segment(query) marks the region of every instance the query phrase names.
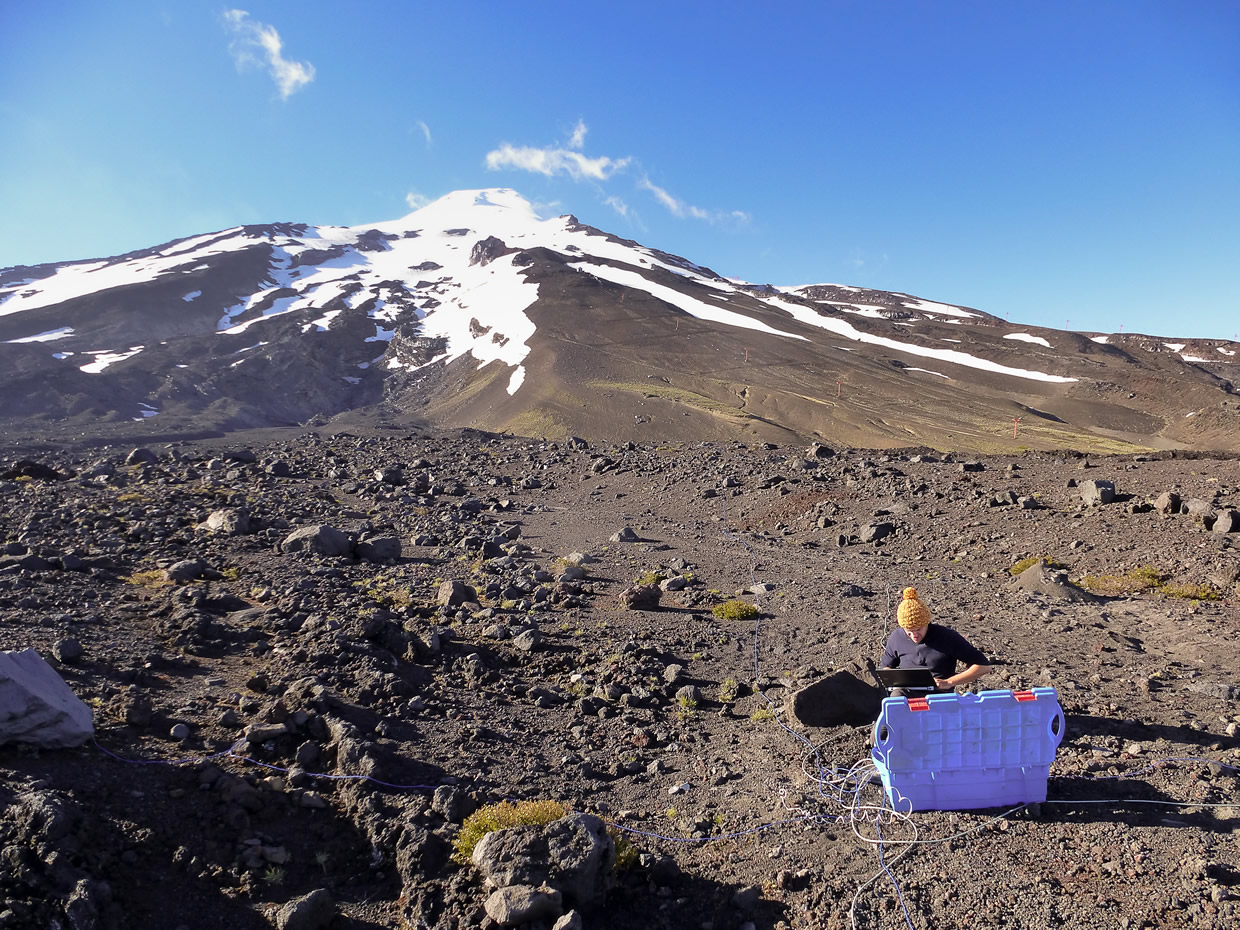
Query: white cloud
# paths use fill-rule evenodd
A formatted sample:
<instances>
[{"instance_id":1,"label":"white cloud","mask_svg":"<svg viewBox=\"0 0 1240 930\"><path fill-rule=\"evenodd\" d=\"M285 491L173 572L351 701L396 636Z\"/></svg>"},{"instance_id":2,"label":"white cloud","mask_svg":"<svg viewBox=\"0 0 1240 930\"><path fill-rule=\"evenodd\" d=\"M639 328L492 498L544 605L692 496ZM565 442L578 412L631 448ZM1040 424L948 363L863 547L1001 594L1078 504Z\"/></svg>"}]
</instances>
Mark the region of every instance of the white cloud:
<instances>
[{"instance_id":1,"label":"white cloud","mask_svg":"<svg viewBox=\"0 0 1240 930\"><path fill-rule=\"evenodd\" d=\"M583 120L579 118L568 143L568 147L572 149L580 149L583 147L586 134L588 130Z\"/></svg>"},{"instance_id":2,"label":"white cloud","mask_svg":"<svg viewBox=\"0 0 1240 930\"><path fill-rule=\"evenodd\" d=\"M419 209L430 203L430 199L422 194L413 191L409 191L405 196L405 200L408 206L413 210Z\"/></svg>"},{"instance_id":3,"label":"white cloud","mask_svg":"<svg viewBox=\"0 0 1240 930\"><path fill-rule=\"evenodd\" d=\"M423 133L427 146L431 146L433 141L431 131L429 127L425 121L419 120L416 123L416 127Z\"/></svg>"},{"instance_id":4,"label":"white cloud","mask_svg":"<svg viewBox=\"0 0 1240 930\"><path fill-rule=\"evenodd\" d=\"M644 176L637 184L638 189L644 191L649 191L655 195L655 199L663 205L672 216L685 217L691 217L695 219L705 219L709 222L717 221L718 215L683 201L667 192Z\"/></svg>"},{"instance_id":5,"label":"white cloud","mask_svg":"<svg viewBox=\"0 0 1240 930\"><path fill-rule=\"evenodd\" d=\"M605 203L613 208L620 216L625 217L629 216L629 208L625 202L620 198L615 196L610 196L606 198Z\"/></svg>"},{"instance_id":6,"label":"white cloud","mask_svg":"<svg viewBox=\"0 0 1240 930\"><path fill-rule=\"evenodd\" d=\"M579 152L558 148L518 147L506 143L486 154L486 166L490 171L511 168L551 176L565 173L575 180L589 179L603 181L625 168L632 159L626 158L615 160L608 157L589 158Z\"/></svg>"},{"instance_id":7,"label":"white cloud","mask_svg":"<svg viewBox=\"0 0 1240 930\"><path fill-rule=\"evenodd\" d=\"M233 35L230 50L238 67L265 66L276 84L282 99L286 99L293 93L314 79L316 69L308 62L291 61L283 57L282 51L283 45L278 32L272 27L251 19L246 11L232 8L224 13L225 23Z\"/></svg>"}]
</instances>

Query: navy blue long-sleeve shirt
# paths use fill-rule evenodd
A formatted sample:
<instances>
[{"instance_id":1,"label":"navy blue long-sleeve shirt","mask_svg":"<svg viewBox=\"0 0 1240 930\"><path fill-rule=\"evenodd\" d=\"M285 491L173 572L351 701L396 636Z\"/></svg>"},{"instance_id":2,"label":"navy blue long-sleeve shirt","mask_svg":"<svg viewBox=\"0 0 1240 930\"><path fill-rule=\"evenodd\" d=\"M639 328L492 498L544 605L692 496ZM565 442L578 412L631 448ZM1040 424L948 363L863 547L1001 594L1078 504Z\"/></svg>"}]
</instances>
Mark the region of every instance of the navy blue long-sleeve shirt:
<instances>
[{"instance_id":1,"label":"navy blue long-sleeve shirt","mask_svg":"<svg viewBox=\"0 0 1240 930\"><path fill-rule=\"evenodd\" d=\"M912 642L904 628L896 628L890 635L879 663L879 667L905 668L928 667L936 678L945 679L955 674L956 662L960 661L967 667L973 665L990 665L988 658L953 629L936 623L930 623L926 636L920 644Z\"/></svg>"}]
</instances>

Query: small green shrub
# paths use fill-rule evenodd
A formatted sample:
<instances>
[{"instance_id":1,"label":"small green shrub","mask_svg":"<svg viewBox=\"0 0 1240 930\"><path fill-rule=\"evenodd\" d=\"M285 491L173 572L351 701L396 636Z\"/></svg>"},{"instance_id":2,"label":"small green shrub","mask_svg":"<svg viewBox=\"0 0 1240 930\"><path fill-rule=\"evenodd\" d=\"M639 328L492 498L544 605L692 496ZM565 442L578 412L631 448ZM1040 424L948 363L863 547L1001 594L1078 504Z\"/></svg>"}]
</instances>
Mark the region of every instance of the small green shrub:
<instances>
[{"instance_id":1,"label":"small green shrub","mask_svg":"<svg viewBox=\"0 0 1240 930\"><path fill-rule=\"evenodd\" d=\"M647 571L634 580L636 585L657 585L665 580L664 576L660 573L652 571Z\"/></svg>"},{"instance_id":2,"label":"small green shrub","mask_svg":"<svg viewBox=\"0 0 1240 930\"><path fill-rule=\"evenodd\" d=\"M718 698L719 702L725 704L730 703L738 698L739 686L735 679L728 677L723 680L720 685L718 691Z\"/></svg>"},{"instance_id":3,"label":"small green shrub","mask_svg":"<svg viewBox=\"0 0 1240 930\"><path fill-rule=\"evenodd\" d=\"M625 833L613 825L607 825L607 833L612 839L615 846L616 856L613 870L617 872L624 872L636 867L639 863L640 857L640 852L634 843L630 841Z\"/></svg>"},{"instance_id":4,"label":"small green shrub","mask_svg":"<svg viewBox=\"0 0 1240 930\"><path fill-rule=\"evenodd\" d=\"M515 826L544 825L564 817L569 811L561 804L555 801L544 800L540 801L501 802L483 807L466 818L454 842L453 860L461 864L468 864L478 842L489 833Z\"/></svg>"},{"instance_id":5,"label":"small green shrub","mask_svg":"<svg viewBox=\"0 0 1240 930\"><path fill-rule=\"evenodd\" d=\"M1173 598L1197 601L1212 601L1221 599L1221 593L1211 586L1192 583L1164 584L1160 590L1164 596Z\"/></svg>"},{"instance_id":6,"label":"small green shrub","mask_svg":"<svg viewBox=\"0 0 1240 930\"><path fill-rule=\"evenodd\" d=\"M1160 590L1166 581L1166 576L1152 565L1146 565L1134 569L1123 575L1106 574L1102 575L1087 575L1081 579L1081 585L1093 592L1105 595L1118 596L1137 593L1148 590Z\"/></svg>"},{"instance_id":7,"label":"small green shrub","mask_svg":"<svg viewBox=\"0 0 1240 930\"><path fill-rule=\"evenodd\" d=\"M712 607L712 613L717 619L746 621L756 619L759 615L759 611L756 606L740 599L733 599Z\"/></svg>"},{"instance_id":8,"label":"small green shrub","mask_svg":"<svg viewBox=\"0 0 1240 930\"><path fill-rule=\"evenodd\" d=\"M133 573L122 578L125 583L141 587L154 589L166 587L172 584L162 570L152 569Z\"/></svg>"},{"instance_id":9,"label":"small green shrub","mask_svg":"<svg viewBox=\"0 0 1240 930\"><path fill-rule=\"evenodd\" d=\"M761 707L753 712L751 716L751 720L757 721L774 720L775 716L772 710L768 707Z\"/></svg>"}]
</instances>

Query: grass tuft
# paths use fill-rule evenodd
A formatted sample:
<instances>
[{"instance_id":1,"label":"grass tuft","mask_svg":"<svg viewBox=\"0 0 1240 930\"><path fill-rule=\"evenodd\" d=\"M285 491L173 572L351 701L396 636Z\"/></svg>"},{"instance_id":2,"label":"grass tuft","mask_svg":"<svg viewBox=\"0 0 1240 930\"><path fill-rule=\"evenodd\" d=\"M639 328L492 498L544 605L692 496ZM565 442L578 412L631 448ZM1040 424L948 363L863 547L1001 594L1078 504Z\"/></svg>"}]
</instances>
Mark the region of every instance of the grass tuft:
<instances>
[{"instance_id":1,"label":"grass tuft","mask_svg":"<svg viewBox=\"0 0 1240 930\"><path fill-rule=\"evenodd\" d=\"M568 813L568 809L556 801L543 800L539 801L500 802L482 807L466 818L454 842L453 860L461 864L469 864L474 849L480 840L488 834L500 830L518 826L545 825L561 818Z\"/></svg>"},{"instance_id":2,"label":"grass tuft","mask_svg":"<svg viewBox=\"0 0 1240 930\"><path fill-rule=\"evenodd\" d=\"M756 606L740 599L733 599L712 607L712 613L717 619L726 620L739 620L743 621L756 619L759 615L759 611Z\"/></svg>"}]
</instances>

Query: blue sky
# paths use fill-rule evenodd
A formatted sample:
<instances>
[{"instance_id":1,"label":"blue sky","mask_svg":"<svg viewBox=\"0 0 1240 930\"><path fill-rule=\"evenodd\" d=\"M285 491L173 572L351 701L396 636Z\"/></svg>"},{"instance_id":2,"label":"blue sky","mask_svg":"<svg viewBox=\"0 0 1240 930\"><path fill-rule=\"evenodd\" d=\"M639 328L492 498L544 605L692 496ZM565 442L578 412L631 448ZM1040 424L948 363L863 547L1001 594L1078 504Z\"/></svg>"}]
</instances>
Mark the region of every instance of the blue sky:
<instances>
[{"instance_id":1,"label":"blue sky","mask_svg":"<svg viewBox=\"0 0 1240 930\"><path fill-rule=\"evenodd\" d=\"M700 3L294 2L211 3L198 0L0 1L0 266L105 256L242 223L281 221L350 225L395 218L455 188L514 187L551 214L572 212L585 222L707 265L722 274L777 285L830 282L900 291L1055 328L1231 338L1240 328L1240 8L1234 0L937 2Z\"/></svg>"}]
</instances>

